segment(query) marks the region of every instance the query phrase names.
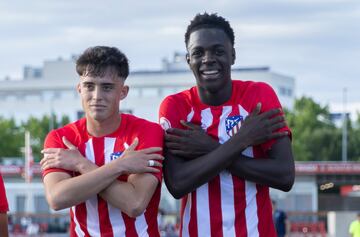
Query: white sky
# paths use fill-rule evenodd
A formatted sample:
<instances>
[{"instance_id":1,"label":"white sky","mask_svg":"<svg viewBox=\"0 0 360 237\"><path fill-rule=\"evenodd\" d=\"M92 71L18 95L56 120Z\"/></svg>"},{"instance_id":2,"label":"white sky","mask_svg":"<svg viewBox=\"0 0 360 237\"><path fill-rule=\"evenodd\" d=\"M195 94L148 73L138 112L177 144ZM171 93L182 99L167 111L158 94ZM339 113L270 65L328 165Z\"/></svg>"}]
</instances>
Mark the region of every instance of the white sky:
<instances>
[{"instance_id":1,"label":"white sky","mask_svg":"<svg viewBox=\"0 0 360 237\"><path fill-rule=\"evenodd\" d=\"M68 58L73 54L79 54L87 47L97 45L116 46L126 53L130 60L131 69L159 69L163 57L171 57L174 51L185 52L183 39L186 27L195 14L199 12L217 12L229 20L235 32L237 57L236 66L270 66L273 71L296 77L296 96L309 95L322 104L329 104L335 108L341 107L343 87L348 88L347 100L355 109L360 110L360 0L354 0L220 0L205 0L151 1L107 0L103 1L87 0L72 1L38 0L27 1L13 0L0 0L0 78L10 77L21 78L23 65L41 66L44 60L55 59L59 57Z\"/></svg>"}]
</instances>

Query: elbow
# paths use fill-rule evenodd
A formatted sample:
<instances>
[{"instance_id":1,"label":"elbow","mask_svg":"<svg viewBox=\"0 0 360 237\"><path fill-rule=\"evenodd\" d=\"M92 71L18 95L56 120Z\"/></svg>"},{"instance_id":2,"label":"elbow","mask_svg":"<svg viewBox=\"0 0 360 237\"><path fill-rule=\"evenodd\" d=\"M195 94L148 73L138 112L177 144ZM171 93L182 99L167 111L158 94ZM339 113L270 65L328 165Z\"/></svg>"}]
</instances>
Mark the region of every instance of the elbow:
<instances>
[{"instance_id":1,"label":"elbow","mask_svg":"<svg viewBox=\"0 0 360 237\"><path fill-rule=\"evenodd\" d=\"M55 195L48 193L46 196L46 198L50 208L53 210L58 211L70 207L66 205L66 200L65 202L64 198L60 198L61 195Z\"/></svg>"},{"instance_id":2,"label":"elbow","mask_svg":"<svg viewBox=\"0 0 360 237\"><path fill-rule=\"evenodd\" d=\"M66 208L66 206L61 202L62 201L57 199L57 198L47 198L48 203L50 208L55 211L58 211Z\"/></svg>"},{"instance_id":3,"label":"elbow","mask_svg":"<svg viewBox=\"0 0 360 237\"><path fill-rule=\"evenodd\" d=\"M284 176L281 180L280 186L279 188L281 191L288 192L292 189L295 179L295 173L293 172L291 172L285 175Z\"/></svg>"},{"instance_id":4,"label":"elbow","mask_svg":"<svg viewBox=\"0 0 360 237\"><path fill-rule=\"evenodd\" d=\"M145 202L142 200L138 200L131 203L133 204L130 206L129 206L128 210L123 211L130 217L133 218L135 218L139 216L144 213L145 210L147 206L147 203L143 203Z\"/></svg>"},{"instance_id":5,"label":"elbow","mask_svg":"<svg viewBox=\"0 0 360 237\"><path fill-rule=\"evenodd\" d=\"M187 193L181 188L179 184L169 180L165 178L165 183L167 187L167 188L170 193L175 199L179 199L186 195Z\"/></svg>"}]
</instances>

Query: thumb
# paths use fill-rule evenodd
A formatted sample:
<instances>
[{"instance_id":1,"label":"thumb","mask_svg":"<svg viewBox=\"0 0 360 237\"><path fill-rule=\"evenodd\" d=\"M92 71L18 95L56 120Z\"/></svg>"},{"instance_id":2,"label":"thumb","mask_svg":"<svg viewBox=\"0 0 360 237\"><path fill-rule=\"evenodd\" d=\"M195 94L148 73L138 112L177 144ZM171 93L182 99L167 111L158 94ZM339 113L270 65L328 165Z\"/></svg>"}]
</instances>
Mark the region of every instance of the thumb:
<instances>
[{"instance_id":1,"label":"thumb","mask_svg":"<svg viewBox=\"0 0 360 237\"><path fill-rule=\"evenodd\" d=\"M136 148L139 142L138 138L136 137L133 141L131 145L125 150L129 151L134 151Z\"/></svg>"},{"instance_id":2,"label":"thumb","mask_svg":"<svg viewBox=\"0 0 360 237\"><path fill-rule=\"evenodd\" d=\"M202 130L202 129L201 127L190 122L187 122L183 120L180 120L180 122L183 126L192 130Z\"/></svg>"},{"instance_id":3,"label":"thumb","mask_svg":"<svg viewBox=\"0 0 360 237\"><path fill-rule=\"evenodd\" d=\"M252 116L257 115L260 113L261 109L261 102L257 103L257 104L254 110L252 111L251 115L254 115Z\"/></svg>"},{"instance_id":4,"label":"thumb","mask_svg":"<svg viewBox=\"0 0 360 237\"><path fill-rule=\"evenodd\" d=\"M75 149L76 151L77 147L72 144L64 135L62 138L62 140L65 146L69 149Z\"/></svg>"}]
</instances>

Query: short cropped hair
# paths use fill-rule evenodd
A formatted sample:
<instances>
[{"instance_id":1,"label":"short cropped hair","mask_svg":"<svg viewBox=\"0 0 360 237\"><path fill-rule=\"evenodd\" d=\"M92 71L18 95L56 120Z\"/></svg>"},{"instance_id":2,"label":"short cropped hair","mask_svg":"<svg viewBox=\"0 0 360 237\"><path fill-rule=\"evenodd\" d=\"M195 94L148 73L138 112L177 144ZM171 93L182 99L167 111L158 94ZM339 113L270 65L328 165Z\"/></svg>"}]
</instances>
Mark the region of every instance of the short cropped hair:
<instances>
[{"instance_id":1,"label":"short cropped hair","mask_svg":"<svg viewBox=\"0 0 360 237\"><path fill-rule=\"evenodd\" d=\"M215 28L223 30L230 40L232 45L233 46L234 46L235 40L234 32L230 25L230 23L224 18L220 16L219 16L215 13L209 14L205 12L205 13L201 14L197 14L188 26L185 35L185 43L187 47L189 39L190 38L190 34L195 31L202 28Z\"/></svg>"},{"instance_id":2,"label":"short cropped hair","mask_svg":"<svg viewBox=\"0 0 360 237\"><path fill-rule=\"evenodd\" d=\"M76 70L79 76L87 76L85 75L94 76L103 76L106 72L109 69L118 76L125 80L129 74L129 66L127 57L120 50L115 47L101 46L94 46L86 49L79 57L76 62Z\"/></svg>"}]
</instances>

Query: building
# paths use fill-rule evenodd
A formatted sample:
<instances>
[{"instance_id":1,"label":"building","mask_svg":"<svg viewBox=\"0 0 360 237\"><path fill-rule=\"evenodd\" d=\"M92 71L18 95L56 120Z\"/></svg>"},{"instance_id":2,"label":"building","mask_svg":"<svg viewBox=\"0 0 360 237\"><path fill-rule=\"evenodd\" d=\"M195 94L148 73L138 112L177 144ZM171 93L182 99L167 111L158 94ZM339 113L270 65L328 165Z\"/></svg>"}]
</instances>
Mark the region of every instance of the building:
<instances>
[{"instance_id":1,"label":"building","mask_svg":"<svg viewBox=\"0 0 360 237\"><path fill-rule=\"evenodd\" d=\"M14 117L17 121L26 120L29 116L40 117L46 114L49 115L54 113L58 116L66 115L70 117L70 120L75 120L82 116L82 110L78 94L75 89L78 82L78 76L75 70L75 56L68 60L64 60L60 58L56 60L45 61L42 68L37 68L25 67L23 80L10 80L0 81L0 104L1 110L0 115L7 118ZM121 104L122 111L128 112L152 121L157 121L157 111L162 99L166 96L180 91L195 85L195 81L192 74L187 68L185 62L180 60L180 55L178 52L171 63L167 61L163 63L163 69L151 71L138 71L132 72L126 81L130 88L129 95ZM284 107L291 108L295 97L295 82L294 78L270 71L270 67L238 68L234 67L232 73L234 79L261 81L269 83L274 89L278 95L280 100Z\"/></svg>"}]
</instances>

